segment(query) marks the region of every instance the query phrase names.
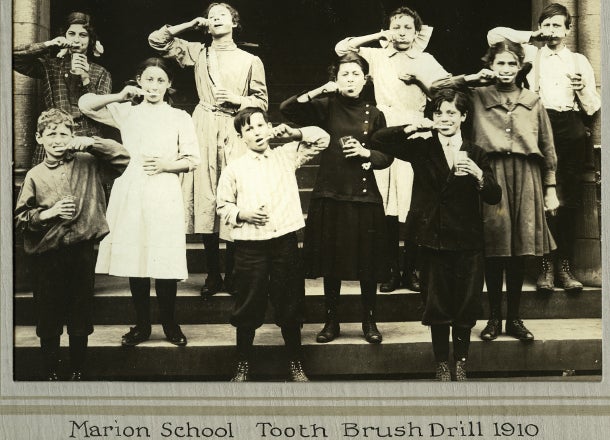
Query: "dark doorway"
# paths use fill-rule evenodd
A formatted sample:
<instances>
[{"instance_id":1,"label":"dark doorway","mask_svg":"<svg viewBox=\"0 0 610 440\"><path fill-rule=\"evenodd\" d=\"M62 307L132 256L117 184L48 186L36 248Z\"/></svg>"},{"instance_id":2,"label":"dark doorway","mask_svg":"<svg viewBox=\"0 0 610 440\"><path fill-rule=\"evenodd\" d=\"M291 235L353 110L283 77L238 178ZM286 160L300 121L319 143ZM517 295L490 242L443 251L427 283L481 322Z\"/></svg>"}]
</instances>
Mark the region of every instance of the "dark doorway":
<instances>
[{"instance_id":1,"label":"dark doorway","mask_svg":"<svg viewBox=\"0 0 610 440\"><path fill-rule=\"evenodd\" d=\"M260 56L265 65L270 98L272 119L280 119L277 110L279 102L293 94L327 81L327 67L334 57L334 44L349 35L362 35L378 31L384 26L385 15L399 6L406 5L418 11L425 23L435 28L428 50L449 71L455 74L478 70L481 66L480 59L487 46L485 36L490 28L500 25L521 29L529 29L531 25L531 0L514 0L510 2L483 0L402 0L235 0L230 2L241 13L243 31L236 36L236 41L256 44L243 48ZM182 0L178 2L166 0L52 0L51 5L51 26L53 34L66 15L73 10L84 10L94 16L100 38L107 50L99 62L112 73L115 90L119 90L126 80L130 79L138 62L156 53L147 45L147 36L153 30L165 24L175 24L185 22L202 13L209 2L198 0ZM194 107L196 96L192 69L178 69L174 85L178 90L176 105L190 111ZM203 36L198 32L187 32L180 36L190 41L201 41Z\"/></svg>"}]
</instances>

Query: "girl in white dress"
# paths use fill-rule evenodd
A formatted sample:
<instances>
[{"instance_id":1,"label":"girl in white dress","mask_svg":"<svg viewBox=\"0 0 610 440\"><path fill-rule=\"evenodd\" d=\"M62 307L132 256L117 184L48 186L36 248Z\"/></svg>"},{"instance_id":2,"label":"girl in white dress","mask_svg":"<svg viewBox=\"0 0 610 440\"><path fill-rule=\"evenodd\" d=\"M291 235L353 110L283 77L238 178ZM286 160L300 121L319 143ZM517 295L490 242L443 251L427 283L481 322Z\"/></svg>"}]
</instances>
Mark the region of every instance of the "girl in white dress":
<instances>
[{"instance_id":1,"label":"girl in white dress","mask_svg":"<svg viewBox=\"0 0 610 440\"><path fill-rule=\"evenodd\" d=\"M160 58L148 58L141 64L135 79L139 87L128 85L119 93L107 95L86 94L79 100L79 107L84 114L95 120L120 129L123 143L131 156L131 161L123 175L115 181L110 198L107 214L110 232L100 244L96 272L128 277L137 317L136 326L123 336L122 344L128 346L136 345L148 339L151 331L150 310L150 278L156 279L155 288L159 304L161 322L168 341L179 346L186 345L187 340L174 318L174 308L177 289L177 281L188 277L186 258L185 219L182 193L178 173L192 171L199 163L199 148L193 122L188 113L172 107L164 100L171 85L171 74L166 61Z\"/></svg>"}]
</instances>

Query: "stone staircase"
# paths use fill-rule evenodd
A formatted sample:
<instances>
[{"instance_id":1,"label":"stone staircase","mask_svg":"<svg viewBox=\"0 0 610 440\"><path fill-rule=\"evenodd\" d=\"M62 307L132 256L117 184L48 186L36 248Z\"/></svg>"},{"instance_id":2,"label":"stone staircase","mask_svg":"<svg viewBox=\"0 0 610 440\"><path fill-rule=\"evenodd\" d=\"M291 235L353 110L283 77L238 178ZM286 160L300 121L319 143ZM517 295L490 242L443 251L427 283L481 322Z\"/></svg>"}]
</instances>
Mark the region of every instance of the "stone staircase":
<instances>
[{"instance_id":1,"label":"stone staircase","mask_svg":"<svg viewBox=\"0 0 610 440\"><path fill-rule=\"evenodd\" d=\"M199 297L199 290L205 278L205 260L200 235L187 236L187 255L190 277L179 285L175 315L189 341L188 346L179 348L165 341L158 321L156 301L152 301L153 332L151 340L131 348L120 347L120 338L135 321L127 279L97 275L94 313L95 333L91 335L87 376L89 380L180 381L228 380L234 371L235 331L228 323L233 301L228 294L219 294L205 302ZM307 372L313 380L409 380L434 378L434 366L429 329L420 324L422 306L419 294L404 289L378 296L378 322L385 339L381 345L370 345L364 341L360 327L361 309L358 283L343 282L340 311L341 337L328 344L317 344L314 339L324 320L324 300L321 280L306 280L306 322L303 329L304 361ZM483 316L473 331L468 368L470 377L481 380L510 379L525 377L557 380L572 379L574 374L590 380L601 380L602 334L600 288L585 288L581 294L569 295L562 291L546 296L538 294L530 281L525 287L521 306L523 318L537 340L527 344L502 335L494 342L483 342L477 337L485 323ZM27 260L16 235L14 317L14 380L41 380L39 341L35 334L35 307L31 292ZM286 380L287 375L281 336L268 312L265 325L256 333L253 372L257 380ZM303 213L307 212L317 170L316 160L297 171ZM279 120L277 113L278 98L272 101L272 120ZM67 358L67 335L62 337L62 359ZM536 265L532 260L529 279L535 273ZM484 294L484 309L488 309Z\"/></svg>"}]
</instances>

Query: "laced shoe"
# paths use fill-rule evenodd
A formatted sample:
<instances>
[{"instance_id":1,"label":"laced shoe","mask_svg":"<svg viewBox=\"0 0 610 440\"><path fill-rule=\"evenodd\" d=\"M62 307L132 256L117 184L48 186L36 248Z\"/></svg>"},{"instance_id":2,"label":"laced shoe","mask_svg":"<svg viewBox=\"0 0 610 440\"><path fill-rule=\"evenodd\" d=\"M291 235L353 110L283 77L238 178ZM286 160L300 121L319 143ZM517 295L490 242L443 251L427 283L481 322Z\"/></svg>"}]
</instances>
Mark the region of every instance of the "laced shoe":
<instances>
[{"instance_id":1,"label":"laced shoe","mask_svg":"<svg viewBox=\"0 0 610 440\"><path fill-rule=\"evenodd\" d=\"M522 320L518 319L513 319L511 320L507 320L505 328L506 334L514 337L520 340L525 341L534 341L534 336L524 325Z\"/></svg>"},{"instance_id":2,"label":"laced shoe","mask_svg":"<svg viewBox=\"0 0 610 440\"><path fill-rule=\"evenodd\" d=\"M302 364L300 360L291 360L289 363L289 371L290 377L292 382L310 382L304 371Z\"/></svg>"},{"instance_id":3,"label":"laced shoe","mask_svg":"<svg viewBox=\"0 0 610 440\"><path fill-rule=\"evenodd\" d=\"M568 259L562 259L559 270L557 274L557 279L559 287L563 288L566 292L571 293L577 293L583 290L583 284L576 279L571 272L570 263Z\"/></svg>"},{"instance_id":4,"label":"laced shoe","mask_svg":"<svg viewBox=\"0 0 610 440\"><path fill-rule=\"evenodd\" d=\"M502 330L502 324L501 320L496 318L491 318L493 319L488 320L486 327L481 331L480 338L485 341L490 341L494 340L498 337Z\"/></svg>"},{"instance_id":5,"label":"laced shoe","mask_svg":"<svg viewBox=\"0 0 610 440\"><path fill-rule=\"evenodd\" d=\"M551 259L543 255L542 260L542 269L537 279L536 288L538 292L545 293L552 293L554 290L554 267L553 263Z\"/></svg>"},{"instance_id":6,"label":"laced shoe","mask_svg":"<svg viewBox=\"0 0 610 440\"><path fill-rule=\"evenodd\" d=\"M249 373L249 365L248 361L239 361L237 365L236 370L231 382L246 382L250 380Z\"/></svg>"},{"instance_id":7,"label":"laced shoe","mask_svg":"<svg viewBox=\"0 0 610 440\"><path fill-rule=\"evenodd\" d=\"M436 362L436 374L435 376L436 380L440 381L447 382L451 381L451 375L448 362L446 361Z\"/></svg>"},{"instance_id":8,"label":"laced shoe","mask_svg":"<svg viewBox=\"0 0 610 440\"><path fill-rule=\"evenodd\" d=\"M138 326L130 328L129 332L123 335L121 343L124 346L134 346L139 344L149 339L151 331L150 327L146 328Z\"/></svg>"},{"instance_id":9,"label":"laced shoe","mask_svg":"<svg viewBox=\"0 0 610 440\"><path fill-rule=\"evenodd\" d=\"M465 359L461 359L456 361L455 374L456 381L465 381L467 380L466 369L466 361Z\"/></svg>"}]
</instances>

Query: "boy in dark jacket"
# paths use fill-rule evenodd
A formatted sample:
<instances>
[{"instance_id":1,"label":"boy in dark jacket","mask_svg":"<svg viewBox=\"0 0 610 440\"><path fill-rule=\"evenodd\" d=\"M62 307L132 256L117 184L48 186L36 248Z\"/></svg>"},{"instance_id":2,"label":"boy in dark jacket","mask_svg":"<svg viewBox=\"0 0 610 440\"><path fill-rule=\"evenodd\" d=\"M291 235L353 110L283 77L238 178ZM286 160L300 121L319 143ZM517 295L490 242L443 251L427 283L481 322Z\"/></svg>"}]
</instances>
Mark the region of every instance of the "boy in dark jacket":
<instances>
[{"instance_id":1,"label":"boy in dark jacket","mask_svg":"<svg viewBox=\"0 0 610 440\"><path fill-rule=\"evenodd\" d=\"M461 138L461 125L467 117L468 101L464 93L451 89L442 89L432 99L433 121L422 119L419 124L377 130L372 139L373 148L411 163L414 171L413 211L415 240L422 248L422 291L426 300L422 324L431 326L434 355L437 363L436 378L445 382L451 379L448 362L449 350L449 326L453 328L453 355L456 362L456 380L466 380L465 364L467 359L471 330L482 313L481 300L484 276L483 223L480 205L482 201L489 204L497 204L501 198L501 190L495 180L485 153L481 148ZM435 130L434 136L427 138L409 138L414 132Z\"/></svg>"}]
</instances>

